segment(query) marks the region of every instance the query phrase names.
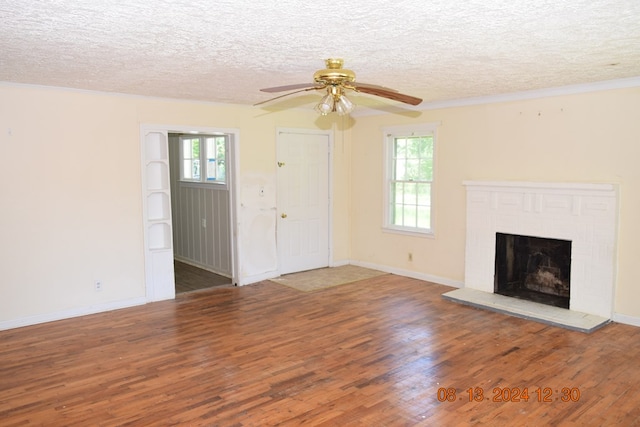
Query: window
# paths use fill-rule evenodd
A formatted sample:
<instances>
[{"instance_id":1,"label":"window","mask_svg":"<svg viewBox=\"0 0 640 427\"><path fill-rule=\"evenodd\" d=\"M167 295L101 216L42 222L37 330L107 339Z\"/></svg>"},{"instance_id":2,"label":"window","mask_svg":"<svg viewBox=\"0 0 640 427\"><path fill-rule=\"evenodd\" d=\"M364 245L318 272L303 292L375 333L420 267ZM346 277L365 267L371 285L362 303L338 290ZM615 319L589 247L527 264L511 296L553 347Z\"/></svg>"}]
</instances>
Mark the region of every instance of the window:
<instances>
[{"instance_id":1,"label":"window","mask_svg":"<svg viewBox=\"0 0 640 427\"><path fill-rule=\"evenodd\" d=\"M389 128L385 130L385 160L386 164L385 187L385 220L384 227L391 230L429 234L433 234L432 207L432 199L435 137L435 126L430 126Z\"/></svg>"},{"instance_id":2,"label":"window","mask_svg":"<svg viewBox=\"0 0 640 427\"><path fill-rule=\"evenodd\" d=\"M228 135L181 135L180 140L181 164L180 173L182 181L215 183L226 184L226 177L225 162L226 158Z\"/></svg>"}]
</instances>

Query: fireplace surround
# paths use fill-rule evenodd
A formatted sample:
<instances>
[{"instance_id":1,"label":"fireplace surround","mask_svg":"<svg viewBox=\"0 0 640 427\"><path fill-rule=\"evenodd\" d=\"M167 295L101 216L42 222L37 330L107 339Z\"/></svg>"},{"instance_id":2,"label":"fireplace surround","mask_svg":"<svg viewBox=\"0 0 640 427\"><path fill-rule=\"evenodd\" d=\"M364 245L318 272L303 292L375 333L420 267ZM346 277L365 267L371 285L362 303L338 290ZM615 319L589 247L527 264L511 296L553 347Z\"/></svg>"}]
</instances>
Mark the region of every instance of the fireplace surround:
<instances>
[{"instance_id":1,"label":"fireplace surround","mask_svg":"<svg viewBox=\"0 0 640 427\"><path fill-rule=\"evenodd\" d=\"M616 184L490 181L464 181L467 192L467 220L464 288L494 294L496 242L496 233L502 233L571 241L570 267L571 287L568 310L611 319L613 310L618 197Z\"/></svg>"}]
</instances>

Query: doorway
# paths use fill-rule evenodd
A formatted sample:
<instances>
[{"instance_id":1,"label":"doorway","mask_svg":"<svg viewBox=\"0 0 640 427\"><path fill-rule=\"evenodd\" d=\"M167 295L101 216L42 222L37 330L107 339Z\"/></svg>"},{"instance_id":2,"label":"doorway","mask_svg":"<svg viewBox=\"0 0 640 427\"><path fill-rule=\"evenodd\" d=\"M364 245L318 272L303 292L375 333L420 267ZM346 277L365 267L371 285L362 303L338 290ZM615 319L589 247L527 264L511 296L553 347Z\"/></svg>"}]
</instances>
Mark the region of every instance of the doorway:
<instances>
[{"instance_id":1,"label":"doorway","mask_svg":"<svg viewBox=\"0 0 640 427\"><path fill-rule=\"evenodd\" d=\"M236 188L238 164L237 149L239 130L229 129L154 125L141 125L141 134L144 237L145 241L145 287L148 302L175 298L175 283L173 217L176 212L176 201L172 199L171 189L176 173L170 173L169 134L188 134L225 135L228 139L228 154L226 159L227 179L225 184L228 190L228 207L222 220L229 231L228 246L228 259L230 283L238 285L239 258L237 254L237 205ZM216 227L215 223L202 218L193 216L187 220L201 227Z\"/></svg>"},{"instance_id":2,"label":"doorway","mask_svg":"<svg viewBox=\"0 0 640 427\"><path fill-rule=\"evenodd\" d=\"M320 268L329 266L330 252L330 161L330 133L326 132L300 129L279 129L277 137L277 246L279 273L283 274Z\"/></svg>"},{"instance_id":3,"label":"doorway","mask_svg":"<svg viewBox=\"0 0 640 427\"><path fill-rule=\"evenodd\" d=\"M176 294L211 287L230 284L232 280L231 251L232 225L230 219L230 190L227 167L230 135L222 133L208 134L192 131L187 134L169 132L169 153L175 281L176 285Z\"/></svg>"}]
</instances>

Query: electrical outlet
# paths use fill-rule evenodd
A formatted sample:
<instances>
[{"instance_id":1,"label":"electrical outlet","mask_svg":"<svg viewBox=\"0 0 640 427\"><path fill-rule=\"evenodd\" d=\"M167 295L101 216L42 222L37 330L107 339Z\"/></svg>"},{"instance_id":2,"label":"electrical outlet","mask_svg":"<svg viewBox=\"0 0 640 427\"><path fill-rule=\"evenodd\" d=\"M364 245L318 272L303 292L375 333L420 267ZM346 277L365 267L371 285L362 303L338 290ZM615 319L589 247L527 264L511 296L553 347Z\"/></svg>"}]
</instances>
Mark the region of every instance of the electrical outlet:
<instances>
[{"instance_id":1,"label":"electrical outlet","mask_svg":"<svg viewBox=\"0 0 640 427\"><path fill-rule=\"evenodd\" d=\"M413 255L410 251L408 254L408 261L411 261L409 262L413 261Z\"/></svg>"},{"instance_id":2,"label":"electrical outlet","mask_svg":"<svg viewBox=\"0 0 640 427\"><path fill-rule=\"evenodd\" d=\"M100 280L96 280L95 282L94 280L94 287L96 292L98 292L102 291L102 282Z\"/></svg>"},{"instance_id":3,"label":"electrical outlet","mask_svg":"<svg viewBox=\"0 0 640 427\"><path fill-rule=\"evenodd\" d=\"M207 221L204 217L203 219L201 219L202 228L206 228L207 226Z\"/></svg>"}]
</instances>

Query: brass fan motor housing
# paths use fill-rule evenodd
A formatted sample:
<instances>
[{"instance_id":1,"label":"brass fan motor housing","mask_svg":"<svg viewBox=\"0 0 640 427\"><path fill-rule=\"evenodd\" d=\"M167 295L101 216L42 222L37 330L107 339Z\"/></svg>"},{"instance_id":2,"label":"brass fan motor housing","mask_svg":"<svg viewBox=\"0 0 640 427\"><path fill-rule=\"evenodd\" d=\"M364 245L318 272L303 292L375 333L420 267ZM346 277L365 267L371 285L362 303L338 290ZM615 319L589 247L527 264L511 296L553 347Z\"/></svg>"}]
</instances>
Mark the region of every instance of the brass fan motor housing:
<instances>
[{"instance_id":1,"label":"brass fan motor housing","mask_svg":"<svg viewBox=\"0 0 640 427\"><path fill-rule=\"evenodd\" d=\"M354 72L343 68L343 59L325 59L326 68L315 72L313 76L314 83L299 83L260 89L263 92L273 93L275 92L294 91L253 105L258 105L293 94L303 92L314 90L326 90L327 94L323 96L323 100L328 95L333 97L336 102L341 101L343 93L347 90L351 90L361 93L378 96L412 105L417 105L421 103L422 99L400 93L396 90L380 86L355 81L356 76ZM321 114L328 113L323 110ZM346 107L342 106L341 110Z\"/></svg>"},{"instance_id":2,"label":"brass fan motor housing","mask_svg":"<svg viewBox=\"0 0 640 427\"><path fill-rule=\"evenodd\" d=\"M319 84L336 85L341 85L341 84L355 81L355 73L350 70L342 68L344 60L340 59L328 59L325 61L327 69L318 70L314 74L314 81Z\"/></svg>"}]
</instances>

